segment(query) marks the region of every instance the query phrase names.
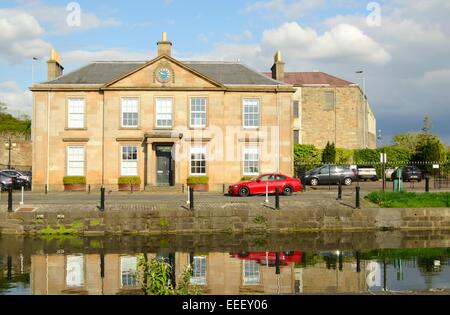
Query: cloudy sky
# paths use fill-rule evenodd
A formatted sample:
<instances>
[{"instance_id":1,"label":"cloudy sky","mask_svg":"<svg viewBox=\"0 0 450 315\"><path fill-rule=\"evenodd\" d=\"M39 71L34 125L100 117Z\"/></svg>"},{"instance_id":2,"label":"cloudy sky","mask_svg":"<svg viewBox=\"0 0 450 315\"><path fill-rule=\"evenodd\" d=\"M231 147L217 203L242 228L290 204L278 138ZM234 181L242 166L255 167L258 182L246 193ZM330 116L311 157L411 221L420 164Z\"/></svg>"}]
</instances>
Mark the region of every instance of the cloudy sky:
<instances>
[{"instance_id":1,"label":"cloudy sky","mask_svg":"<svg viewBox=\"0 0 450 315\"><path fill-rule=\"evenodd\" d=\"M6 102L13 113L31 113L31 99L28 90L32 80L32 58L36 57L34 76L36 82L46 80L46 61L51 47L55 47L61 54L66 73L90 61L109 60L149 60L155 56L156 41L160 39L162 31L166 31L173 44L174 56L182 60L239 60L260 71L268 71L272 65L274 52L278 49L282 50L287 71L305 71L320 70L362 85L362 77L354 72L363 69L366 74L367 93L378 122L378 129L382 130L383 142L388 143L392 134L420 130L423 116L427 114L431 117L434 130L450 145L450 0L388 0L375 2L360 0L242 0L212 1L208 0L86 1L0 0L0 101ZM79 22L71 10L81 8L81 18Z\"/></svg>"}]
</instances>

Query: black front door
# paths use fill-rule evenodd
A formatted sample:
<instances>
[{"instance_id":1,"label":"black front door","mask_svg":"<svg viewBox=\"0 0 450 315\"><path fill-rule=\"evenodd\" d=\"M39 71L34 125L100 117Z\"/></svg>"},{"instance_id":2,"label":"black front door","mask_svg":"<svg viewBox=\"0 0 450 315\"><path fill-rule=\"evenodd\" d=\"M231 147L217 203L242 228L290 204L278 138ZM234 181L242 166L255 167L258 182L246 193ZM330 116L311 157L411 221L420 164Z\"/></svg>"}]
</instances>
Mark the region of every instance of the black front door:
<instances>
[{"instance_id":1,"label":"black front door","mask_svg":"<svg viewBox=\"0 0 450 315\"><path fill-rule=\"evenodd\" d=\"M156 164L157 180L157 184L161 186L170 186L172 183L172 157L171 153L172 149L172 146L157 146L156 148L157 166Z\"/></svg>"}]
</instances>

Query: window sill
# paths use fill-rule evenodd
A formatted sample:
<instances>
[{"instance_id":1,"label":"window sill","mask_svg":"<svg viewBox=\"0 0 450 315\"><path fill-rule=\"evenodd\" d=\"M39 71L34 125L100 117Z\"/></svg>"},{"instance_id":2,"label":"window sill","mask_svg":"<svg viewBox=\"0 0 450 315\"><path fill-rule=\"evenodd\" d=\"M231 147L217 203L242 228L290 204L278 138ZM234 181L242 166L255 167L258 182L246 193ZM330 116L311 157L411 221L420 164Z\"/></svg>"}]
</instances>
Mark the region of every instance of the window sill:
<instances>
[{"instance_id":1,"label":"window sill","mask_svg":"<svg viewBox=\"0 0 450 315\"><path fill-rule=\"evenodd\" d=\"M87 128L65 128L65 131L87 131Z\"/></svg>"},{"instance_id":2,"label":"window sill","mask_svg":"<svg viewBox=\"0 0 450 315\"><path fill-rule=\"evenodd\" d=\"M141 128L139 127L120 127L119 130L141 130Z\"/></svg>"}]
</instances>

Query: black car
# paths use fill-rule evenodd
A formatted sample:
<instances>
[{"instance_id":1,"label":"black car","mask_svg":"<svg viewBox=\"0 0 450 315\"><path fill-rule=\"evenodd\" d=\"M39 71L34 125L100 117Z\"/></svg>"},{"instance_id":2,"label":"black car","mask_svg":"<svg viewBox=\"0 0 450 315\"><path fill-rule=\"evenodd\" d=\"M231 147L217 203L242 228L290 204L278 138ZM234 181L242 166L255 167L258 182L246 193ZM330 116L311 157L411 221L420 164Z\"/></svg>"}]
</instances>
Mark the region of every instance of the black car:
<instances>
[{"instance_id":1,"label":"black car","mask_svg":"<svg viewBox=\"0 0 450 315\"><path fill-rule=\"evenodd\" d=\"M0 191L6 191L8 188L13 186L13 179L5 174L1 173L0 174Z\"/></svg>"},{"instance_id":2,"label":"black car","mask_svg":"<svg viewBox=\"0 0 450 315\"><path fill-rule=\"evenodd\" d=\"M421 169L416 166L404 166L406 167L402 167L402 179L407 182L416 181L421 182L423 178L423 173ZM397 173L398 167L392 174L391 178L392 180L397 179Z\"/></svg>"},{"instance_id":3,"label":"black car","mask_svg":"<svg viewBox=\"0 0 450 315\"><path fill-rule=\"evenodd\" d=\"M8 184L4 189L4 190L10 186L12 186L14 190L15 189L21 189L23 186L25 190L27 190L31 189L31 181L21 176L22 177L11 175L7 172L2 171L1 170L0 175L3 178L8 178Z\"/></svg>"}]
</instances>

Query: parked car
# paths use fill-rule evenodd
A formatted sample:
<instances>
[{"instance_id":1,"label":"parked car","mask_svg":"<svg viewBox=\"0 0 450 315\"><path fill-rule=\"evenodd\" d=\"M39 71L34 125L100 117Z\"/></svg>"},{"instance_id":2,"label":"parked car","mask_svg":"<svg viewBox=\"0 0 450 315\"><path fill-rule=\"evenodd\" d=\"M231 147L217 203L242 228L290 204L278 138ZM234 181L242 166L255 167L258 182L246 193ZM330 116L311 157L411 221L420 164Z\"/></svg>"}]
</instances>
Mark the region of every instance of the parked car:
<instances>
[{"instance_id":1,"label":"parked car","mask_svg":"<svg viewBox=\"0 0 450 315\"><path fill-rule=\"evenodd\" d=\"M326 165L319 168L307 171L302 179L304 184L313 186L329 184L338 184L340 180L344 185L348 186L352 185L353 182L357 180L357 171L349 165L341 165L329 164L331 165Z\"/></svg>"},{"instance_id":2,"label":"parked car","mask_svg":"<svg viewBox=\"0 0 450 315\"><path fill-rule=\"evenodd\" d=\"M21 176L17 176L17 174L10 171L1 171L0 173L2 176L10 178L12 182L12 185L13 189L21 189L22 186L25 190L31 189L31 181L27 179L30 177L22 175Z\"/></svg>"},{"instance_id":3,"label":"parked car","mask_svg":"<svg viewBox=\"0 0 450 315\"><path fill-rule=\"evenodd\" d=\"M367 180L378 181L377 171L373 165L359 165L357 166L358 172L358 176L360 180Z\"/></svg>"},{"instance_id":4,"label":"parked car","mask_svg":"<svg viewBox=\"0 0 450 315\"><path fill-rule=\"evenodd\" d=\"M265 174L261 176L255 178L249 181L242 182L229 186L229 194L235 196L246 197L250 195L266 194L266 187L268 187L268 192L271 194L275 193L275 189L278 188L279 192L287 196L291 195L295 192L300 192L302 189L302 185L300 179L292 178L288 176L281 174L274 173L270 174Z\"/></svg>"},{"instance_id":5,"label":"parked car","mask_svg":"<svg viewBox=\"0 0 450 315\"><path fill-rule=\"evenodd\" d=\"M29 175L24 172L20 172L16 170L1 170L0 172L5 174L9 176L12 176L20 178L28 181L31 182L31 171Z\"/></svg>"},{"instance_id":6,"label":"parked car","mask_svg":"<svg viewBox=\"0 0 450 315\"><path fill-rule=\"evenodd\" d=\"M3 191L7 190L8 188L13 186L13 178L8 176L5 174L0 173L0 190Z\"/></svg>"},{"instance_id":7,"label":"parked car","mask_svg":"<svg viewBox=\"0 0 450 315\"><path fill-rule=\"evenodd\" d=\"M261 265L265 266L267 265L271 267L276 265L276 252L242 252L238 253L230 253L230 257L237 258L244 260L251 260L256 262ZM292 263L297 263L302 262L302 251L284 251L279 253L280 266L286 266Z\"/></svg>"},{"instance_id":8,"label":"parked car","mask_svg":"<svg viewBox=\"0 0 450 315\"><path fill-rule=\"evenodd\" d=\"M392 179L392 174L397 170L394 168L389 168L385 170L385 177L387 181L393 180Z\"/></svg>"},{"instance_id":9,"label":"parked car","mask_svg":"<svg viewBox=\"0 0 450 315\"><path fill-rule=\"evenodd\" d=\"M412 181L416 181L421 182L423 178L423 173L421 169L416 166L405 166L402 171L402 175L403 181L409 182ZM391 177L392 181L393 180L397 178L397 173L398 172L394 171Z\"/></svg>"}]
</instances>

